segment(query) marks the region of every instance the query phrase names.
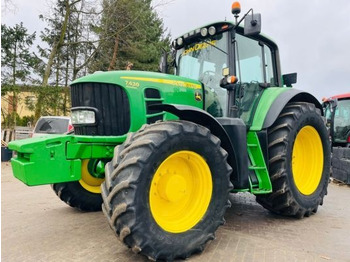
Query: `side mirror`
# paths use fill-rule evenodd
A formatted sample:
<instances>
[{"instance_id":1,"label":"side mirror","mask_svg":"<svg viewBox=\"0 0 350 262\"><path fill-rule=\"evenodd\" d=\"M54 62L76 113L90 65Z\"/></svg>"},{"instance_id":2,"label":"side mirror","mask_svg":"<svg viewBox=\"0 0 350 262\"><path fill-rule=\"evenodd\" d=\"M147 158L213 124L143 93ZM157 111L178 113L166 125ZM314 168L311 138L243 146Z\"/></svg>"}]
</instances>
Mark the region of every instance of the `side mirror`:
<instances>
[{"instance_id":1,"label":"side mirror","mask_svg":"<svg viewBox=\"0 0 350 262\"><path fill-rule=\"evenodd\" d=\"M245 17L244 22L244 35L246 35L246 36L259 34L261 31L261 14L257 13L256 14L248 15Z\"/></svg>"},{"instance_id":2,"label":"side mirror","mask_svg":"<svg viewBox=\"0 0 350 262\"><path fill-rule=\"evenodd\" d=\"M334 111L338 104L338 99L332 99L329 101L332 111Z\"/></svg>"},{"instance_id":3,"label":"side mirror","mask_svg":"<svg viewBox=\"0 0 350 262\"><path fill-rule=\"evenodd\" d=\"M282 76L284 85L286 85L288 87L292 87L292 83L293 84L297 83L297 73L289 73L291 74L286 74Z\"/></svg>"},{"instance_id":4,"label":"side mirror","mask_svg":"<svg viewBox=\"0 0 350 262\"><path fill-rule=\"evenodd\" d=\"M163 73L167 73L168 69L168 53L164 50L162 55L160 59L159 66L159 72Z\"/></svg>"}]
</instances>

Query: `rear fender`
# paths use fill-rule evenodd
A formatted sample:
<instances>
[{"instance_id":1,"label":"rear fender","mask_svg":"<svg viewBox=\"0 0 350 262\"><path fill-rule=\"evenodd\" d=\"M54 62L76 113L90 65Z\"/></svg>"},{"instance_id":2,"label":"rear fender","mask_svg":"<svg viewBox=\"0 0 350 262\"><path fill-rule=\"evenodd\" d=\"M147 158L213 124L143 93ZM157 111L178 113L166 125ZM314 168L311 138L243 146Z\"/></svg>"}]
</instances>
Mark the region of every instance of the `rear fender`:
<instances>
[{"instance_id":1,"label":"rear fender","mask_svg":"<svg viewBox=\"0 0 350 262\"><path fill-rule=\"evenodd\" d=\"M264 107L268 107L265 117L260 114L256 114L254 118L253 123L250 130L255 131L259 131L268 128L273 125L279 115L285 106L290 102L306 102L310 103L315 104L316 108L320 109L322 116L323 114L322 106L319 102L314 96L306 92L292 88L285 88L285 90L278 88L274 91L278 92L278 94L271 104L266 102L263 98L259 101L259 106Z\"/></svg>"}]
</instances>

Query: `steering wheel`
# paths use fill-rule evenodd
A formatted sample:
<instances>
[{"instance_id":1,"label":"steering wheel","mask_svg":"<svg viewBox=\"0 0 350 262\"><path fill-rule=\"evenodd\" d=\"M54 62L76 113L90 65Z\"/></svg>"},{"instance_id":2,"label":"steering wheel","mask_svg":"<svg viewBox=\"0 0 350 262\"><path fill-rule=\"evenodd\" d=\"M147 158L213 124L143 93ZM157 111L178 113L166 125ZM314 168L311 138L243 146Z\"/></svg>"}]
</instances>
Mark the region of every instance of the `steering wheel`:
<instances>
[{"instance_id":1,"label":"steering wheel","mask_svg":"<svg viewBox=\"0 0 350 262\"><path fill-rule=\"evenodd\" d=\"M202 73L200 78L199 80L205 84L206 84L212 81L212 77L216 75L217 74L213 71L210 70L206 71Z\"/></svg>"},{"instance_id":2,"label":"steering wheel","mask_svg":"<svg viewBox=\"0 0 350 262\"><path fill-rule=\"evenodd\" d=\"M207 76L205 75L211 76L211 75L215 76L216 74L216 72L211 70L208 70L204 72L203 71L202 76Z\"/></svg>"}]
</instances>

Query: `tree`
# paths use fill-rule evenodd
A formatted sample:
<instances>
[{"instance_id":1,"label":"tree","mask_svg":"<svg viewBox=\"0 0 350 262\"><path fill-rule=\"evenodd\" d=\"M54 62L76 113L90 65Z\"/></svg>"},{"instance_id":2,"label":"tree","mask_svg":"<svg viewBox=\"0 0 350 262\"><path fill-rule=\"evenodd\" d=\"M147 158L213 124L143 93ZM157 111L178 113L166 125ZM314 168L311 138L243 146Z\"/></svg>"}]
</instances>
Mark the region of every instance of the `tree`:
<instances>
[{"instance_id":1,"label":"tree","mask_svg":"<svg viewBox=\"0 0 350 262\"><path fill-rule=\"evenodd\" d=\"M12 115L10 122L6 123L7 125L12 126L16 124L16 118L18 98L18 93L20 90L18 84L27 84L33 81L31 72L39 62L36 56L30 50L36 37L36 33L31 34L26 31L28 31L21 22L13 27L9 27L4 24L1 25L1 37L2 41L1 46L1 60L2 66L1 70L2 82L2 96L8 92L12 92L12 96L9 96L9 102L11 110L7 113Z\"/></svg>"},{"instance_id":2,"label":"tree","mask_svg":"<svg viewBox=\"0 0 350 262\"><path fill-rule=\"evenodd\" d=\"M41 16L42 20L48 24L41 34L41 39L46 44L45 48L38 46L39 52L38 56L27 51L10 50L2 53L8 57L14 56L19 57L28 57L28 62L34 63L27 67L20 67L15 63L16 72L15 77L9 78L11 70L8 68L1 71L6 83L14 88L20 82L27 81L29 85L36 85L37 98L34 107L36 120L43 114L50 114L67 113L68 89L61 91L63 87L67 87L71 81L92 71L103 70L125 69L127 64L133 64L133 69L153 71L157 69L161 49L169 46L169 36L164 36L164 31L162 21L158 16L151 4L151 0L103 0L101 5L92 0L57 0L49 16ZM29 34L25 41L30 46L35 37L34 33L31 39ZM7 34L10 41L15 41L10 39L13 32L9 33L5 25L2 33ZM35 74L41 75L41 80L28 79ZM4 43L2 49L6 47Z\"/></svg>"},{"instance_id":3,"label":"tree","mask_svg":"<svg viewBox=\"0 0 350 262\"><path fill-rule=\"evenodd\" d=\"M151 4L151 0L103 0L103 11L100 25L94 29L99 36L100 46L93 63L89 66L91 71L125 69L129 61L133 64L133 69L154 71L157 70L160 53L162 48L168 48L170 43L169 36L163 37L164 33L162 20L158 16Z\"/></svg>"},{"instance_id":4,"label":"tree","mask_svg":"<svg viewBox=\"0 0 350 262\"><path fill-rule=\"evenodd\" d=\"M79 76L79 72L83 69L94 54L95 47L89 38L90 28L90 24L98 14L92 4L86 0L58 0L53 10L51 17L40 16L49 25L41 34L42 40L47 43L49 47L45 49L39 47L42 57L47 60L42 80L42 87L39 91L38 96L38 100L36 104L35 115L37 119L47 108L43 108L46 87L50 85L67 87L70 82ZM68 99L67 92L64 92L64 100L61 104L63 110L63 114L67 113L65 105ZM51 76L55 79L51 84L49 81Z\"/></svg>"}]
</instances>

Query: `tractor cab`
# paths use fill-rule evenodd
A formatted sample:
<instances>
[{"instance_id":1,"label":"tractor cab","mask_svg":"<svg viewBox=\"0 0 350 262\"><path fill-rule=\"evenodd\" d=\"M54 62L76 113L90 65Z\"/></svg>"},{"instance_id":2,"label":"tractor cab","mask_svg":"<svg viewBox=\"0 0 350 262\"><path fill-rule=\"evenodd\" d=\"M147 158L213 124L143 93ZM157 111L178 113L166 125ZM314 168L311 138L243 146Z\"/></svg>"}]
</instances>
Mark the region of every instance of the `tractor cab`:
<instances>
[{"instance_id":1,"label":"tractor cab","mask_svg":"<svg viewBox=\"0 0 350 262\"><path fill-rule=\"evenodd\" d=\"M329 128L333 146L342 146L340 147L350 146L350 93L334 96L328 99L323 99L323 105L328 127Z\"/></svg>"},{"instance_id":2,"label":"tractor cab","mask_svg":"<svg viewBox=\"0 0 350 262\"><path fill-rule=\"evenodd\" d=\"M260 34L261 21L260 14L247 15L251 10L238 22L238 16L239 10L233 5L232 11L236 18L236 23L225 21L209 24L191 31L175 39L172 44L175 55L175 74L181 76L200 81L204 87L204 109L214 117L241 117L247 126L251 125L258 102L264 90L269 87L282 87L278 49L277 45L270 39ZM244 27L239 25L244 19Z\"/></svg>"}]
</instances>

